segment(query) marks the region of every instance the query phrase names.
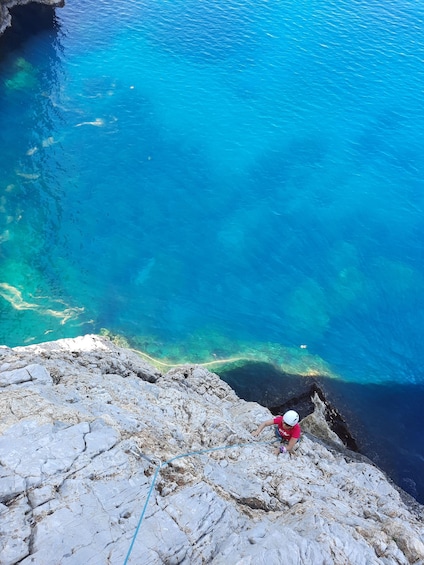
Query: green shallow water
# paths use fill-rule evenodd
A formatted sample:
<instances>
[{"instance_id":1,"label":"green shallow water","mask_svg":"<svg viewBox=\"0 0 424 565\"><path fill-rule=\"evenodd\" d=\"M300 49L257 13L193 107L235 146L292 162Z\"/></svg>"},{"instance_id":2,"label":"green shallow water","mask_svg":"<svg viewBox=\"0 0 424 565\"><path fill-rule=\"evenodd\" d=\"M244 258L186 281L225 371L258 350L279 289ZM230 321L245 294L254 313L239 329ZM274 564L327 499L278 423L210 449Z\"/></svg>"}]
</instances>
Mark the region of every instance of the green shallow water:
<instances>
[{"instance_id":1,"label":"green shallow water","mask_svg":"<svg viewBox=\"0 0 424 565\"><path fill-rule=\"evenodd\" d=\"M97 3L75 1L56 11L54 26L1 45L0 81L0 343L13 346L96 332L106 328L152 356L171 363L246 357L292 373L323 372L346 389L357 418L364 421L375 441L388 437L398 475L422 496L422 451L405 454L392 431L392 419L410 405L408 440L421 447L422 414L409 390L422 394L424 351L421 336L424 329L423 176L424 132L423 6L414 1L379 4L346 0L307 3L195 0L103 3L101 12ZM389 394L399 397L399 408L387 401ZM379 427L373 420L372 406L378 407Z\"/></svg>"}]
</instances>

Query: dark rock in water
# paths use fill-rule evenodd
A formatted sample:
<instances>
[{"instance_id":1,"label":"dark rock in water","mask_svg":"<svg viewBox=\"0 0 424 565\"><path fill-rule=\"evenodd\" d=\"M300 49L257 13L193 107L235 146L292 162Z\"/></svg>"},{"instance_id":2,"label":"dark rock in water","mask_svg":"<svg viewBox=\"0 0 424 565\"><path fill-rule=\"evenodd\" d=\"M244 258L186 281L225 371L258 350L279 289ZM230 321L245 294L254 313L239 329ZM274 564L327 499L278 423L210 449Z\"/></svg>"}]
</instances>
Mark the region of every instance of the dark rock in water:
<instances>
[{"instance_id":1,"label":"dark rock in water","mask_svg":"<svg viewBox=\"0 0 424 565\"><path fill-rule=\"evenodd\" d=\"M47 23L50 28L54 18L54 12L53 8L59 7L63 7L65 3L64 0L36 0L33 2L28 2L24 0L11 0L6 4L0 3L0 35L7 31L9 36L25 33L30 34L39 29L44 29ZM13 32L9 27L13 26Z\"/></svg>"},{"instance_id":2,"label":"dark rock in water","mask_svg":"<svg viewBox=\"0 0 424 565\"><path fill-rule=\"evenodd\" d=\"M283 413L290 409L296 410L302 419L313 412L315 408L312 399L316 393L326 406L325 414L326 420L330 427L337 435L346 447L354 451L358 451L358 446L341 414L328 400L322 388L318 383L319 377L315 377L286 373L267 363L250 362L242 366L222 371L216 371L222 379L230 385L240 397L248 401L257 402L270 409L271 413L275 415Z\"/></svg>"}]
</instances>

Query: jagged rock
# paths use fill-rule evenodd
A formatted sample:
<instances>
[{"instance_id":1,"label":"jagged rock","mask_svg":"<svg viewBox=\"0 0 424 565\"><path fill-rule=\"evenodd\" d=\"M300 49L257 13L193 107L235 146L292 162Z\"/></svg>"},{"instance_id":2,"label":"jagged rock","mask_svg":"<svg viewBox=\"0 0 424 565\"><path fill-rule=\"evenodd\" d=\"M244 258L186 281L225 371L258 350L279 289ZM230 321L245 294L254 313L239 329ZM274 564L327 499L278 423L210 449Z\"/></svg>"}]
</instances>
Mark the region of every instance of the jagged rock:
<instances>
[{"instance_id":1,"label":"jagged rock","mask_svg":"<svg viewBox=\"0 0 424 565\"><path fill-rule=\"evenodd\" d=\"M271 414L266 408L239 399L229 386L201 366L183 366L162 375L132 351L120 348L98 335L20 348L0 348L0 535L0 564L70 565L110 563L175 564L199 565L203 563L223 564L348 565L418 565L424 562L423 506L406 504L401 494L378 468L331 441L335 437L324 431L326 443L305 432L296 456L275 456L272 430L268 427L257 440L250 433ZM326 425L318 398L315 421L322 430Z\"/></svg>"},{"instance_id":2,"label":"jagged rock","mask_svg":"<svg viewBox=\"0 0 424 565\"><path fill-rule=\"evenodd\" d=\"M53 7L62 7L66 4L64 0L0 0L0 35L3 34L6 29L12 25L13 21L11 14L11 10L16 6L23 6L35 3Z\"/></svg>"},{"instance_id":3,"label":"jagged rock","mask_svg":"<svg viewBox=\"0 0 424 565\"><path fill-rule=\"evenodd\" d=\"M303 419L302 426L303 430L308 432L326 441L333 442L340 446L344 446L341 440L333 430L331 430L327 423L326 416L327 407L323 401L319 397L316 391L311 399L315 407L314 412Z\"/></svg>"}]
</instances>

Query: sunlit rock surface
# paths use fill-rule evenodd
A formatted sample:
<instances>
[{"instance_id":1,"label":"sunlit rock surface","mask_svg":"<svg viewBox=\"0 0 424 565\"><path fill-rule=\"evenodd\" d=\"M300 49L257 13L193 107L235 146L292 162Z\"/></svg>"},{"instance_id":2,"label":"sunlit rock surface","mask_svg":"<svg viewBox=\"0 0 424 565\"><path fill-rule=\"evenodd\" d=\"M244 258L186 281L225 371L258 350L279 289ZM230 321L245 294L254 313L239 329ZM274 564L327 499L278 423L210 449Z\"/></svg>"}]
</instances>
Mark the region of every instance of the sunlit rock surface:
<instances>
[{"instance_id":1,"label":"sunlit rock surface","mask_svg":"<svg viewBox=\"0 0 424 565\"><path fill-rule=\"evenodd\" d=\"M424 537L423 508L400 494L377 468L334 443L334 449L324 438L332 439L331 433L321 433L321 440L305 432L296 457L274 455L273 431L268 427L257 440L250 433L271 414L262 406L240 400L224 382L200 366L185 366L161 375L135 353L94 335L16 349L0 348L0 564L76 565L89 564L191 564L253 565L404 564L424 564ZM312 430L325 426L319 402L314 420L308 423Z\"/></svg>"},{"instance_id":2,"label":"sunlit rock surface","mask_svg":"<svg viewBox=\"0 0 424 565\"><path fill-rule=\"evenodd\" d=\"M0 0L0 35L10 26L13 24L13 20L11 16L10 10L16 6L23 6L35 3L53 7L64 7L64 0Z\"/></svg>"}]
</instances>

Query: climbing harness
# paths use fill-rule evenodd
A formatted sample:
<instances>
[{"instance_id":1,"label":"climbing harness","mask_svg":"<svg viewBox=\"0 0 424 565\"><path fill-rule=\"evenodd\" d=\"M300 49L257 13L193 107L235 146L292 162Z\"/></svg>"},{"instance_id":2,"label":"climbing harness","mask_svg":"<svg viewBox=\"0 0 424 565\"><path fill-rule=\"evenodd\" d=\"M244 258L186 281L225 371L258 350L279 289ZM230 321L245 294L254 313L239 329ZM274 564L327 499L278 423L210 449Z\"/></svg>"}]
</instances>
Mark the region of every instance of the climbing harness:
<instances>
[{"instance_id":1,"label":"climbing harness","mask_svg":"<svg viewBox=\"0 0 424 565\"><path fill-rule=\"evenodd\" d=\"M257 442L251 442L240 444L234 444L190 452L175 456L168 460L162 463L160 459L156 458L152 458L142 453L138 446L136 451L130 449L129 451L138 457L142 457L151 464L156 466L155 472L152 481L143 509L134 534L123 565L127 565L130 556L132 551L143 520L145 515L149 500L154 488L155 483L161 469L167 465L179 459L190 456L199 455L216 451L239 447L245 447L249 446L273 443L278 440L274 439L272 440ZM155 460L159 462L155 464Z\"/></svg>"}]
</instances>

